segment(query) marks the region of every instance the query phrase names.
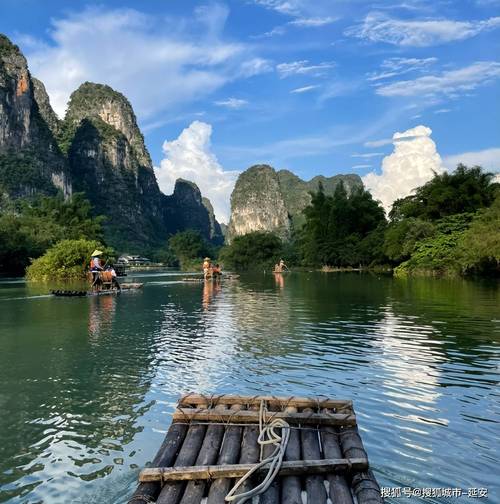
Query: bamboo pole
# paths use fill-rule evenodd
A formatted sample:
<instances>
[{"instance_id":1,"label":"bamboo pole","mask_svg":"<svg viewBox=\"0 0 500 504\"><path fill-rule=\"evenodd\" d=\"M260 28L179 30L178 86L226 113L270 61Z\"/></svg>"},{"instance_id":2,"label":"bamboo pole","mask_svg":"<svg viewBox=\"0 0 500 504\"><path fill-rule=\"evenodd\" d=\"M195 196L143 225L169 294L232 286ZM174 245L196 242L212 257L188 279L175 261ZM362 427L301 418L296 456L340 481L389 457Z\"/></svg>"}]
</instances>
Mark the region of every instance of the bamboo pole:
<instances>
[{"instance_id":1,"label":"bamboo pole","mask_svg":"<svg viewBox=\"0 0 500 504\"><path fill-rule=\"evenodd\" d=\"M293 406L297 408L304 408L309 407L315 409L327 408L328 409L352 408L352 401L343 399L331 399L323 397L312 398L289 396L272 396L266 395L246 396L226 394L218 395L186 394L179 400L178 405L180 406L184 404L188 405L213 404L223 403L229 405L237 404L246 405L260 405L260 401L264 401L270 406L276 405L282 407Z\"/></svg>"},{"instance_id":2,"label":"bamboo pole","mask_svg":"<svg viewBox=\"0 0 500 504\"><path fill-rule=\"evenodd\" d=\"M155 457L152 462L153 466L162 466L167 467L173 464L186 435L188 429L187 425L173 423L170 427ZM147 503L155 501L161 490L161 484L157 481L140 483L129 501L129 504L136 504Z\"/></svg>"},{"instance_id":3,"label":"bamboo pole","mask_svg":"<svg viewBox=\"0 0 500 504\"><path fill-rule=\"evenodd\" d=\"M281 504L302 504L301 491L302 491L300 477L291 475L293 476L283 476L281 484ZM288 443L285 454L285 461L301 460L300 437L298 429L291 429ZM286 412L295 413L298 408L291 406L285 409Z\"/></svg>"},{"instance_id":4,"label":"bamboo pole","mask_svg":"<svg viewBox=\"0 0 500 504\"><path fill-rule=\"evenodd\" d=\"M204 439L195 463L199 466L215 464L217 458L224 434L224 426L219 424L208 425ZM187 504L200 503L206 488L206 480L197 480L195 481L189 481L184 492L180 504ZM218 411L224 411L227 406L223 404L219 404L214 409Z\"/></svg>"},{"instance_id":5,"label":"bamboo pole","mask_svg":"<svg viewBox=\"0 0 500 504\"><path fill-rule=\"evenodd\" d=\"M241 477L252 468L257 460L253 460L252 463L247 463L207 466L182 466L147 468L142 470L139 478L141 482L154 481L182 481L200 479L237 478ZM326 459L312 460L284 461L279 474L280 476L293 475L297 475L324 474L330 472L340 472L349 470L356 471L362 471L367 469L368 463L366 459ZM265 472L269 469L267 464L260 469L260 472Z\"/></svg>"},{"instance_id":6,"label":"bamboo pole","mask_svg":"<svg viewBox=\"0 0 500 504\"><path fill-rule=\"evenodd\" d=\"M228 411L223 411L217 412L212 409L196 408L179 408L174 412L173 421L207 421L227 423L258 423L259 415L259 411L240 411L236 413L232 413ZM289 424L318 425L356 425L356 418L354 414L348 413L344 414L340 413L331 414L317 413L313 412L309 407L300 413L286 413L282 411L268 413L267 420L280 418L285 419Z\"/></svg>"},{"instance_id":7,"label":"bamboo pole","mask_svg":"<svg viewBox=\"0 0 500 504\"><path fill-rule=\"evenodd\" d=\"M345 476L344 474L328 474L327 479L329 483L329 493L331 501L337 504L353 504L353 500L351 492ZM320 432L323 449L323 451L325 458L333 458L342 457L342 452L339 443L338 434L333 427L328 426L322 428Z\"/></svg>"},{"instance_id":8,"label":"bamboo pole","mask_svg":"<svg viewBox=\"0 0 500 504\"><path fill-rule=\"evenodd\" d=\"M176 468L192 465L195 461L205 436L206 429L206 425L198 425L190 426L183 444L178 455L174 465L171 469L175 471ZM177 504L183 491L186 483L182 481L168 481L163 487L157 500L157 504ZM166 479L161 476L157 479L161 481ZM146 469L141 472L148 471ZM140 481L143 481L140 476Z\"/></svg>"},{"instance_id":9,"label":"bamboo pole","mask_svg":"<svg viewBox=\"0 0 500 504\"><path fill-rule=\"evenodd\" d=\"M312 429L303 429L300 431L302 450L303 464L308 464L311 460L316 462L321 459L321 455L319 443L318 432ZM306 482L307 502L318 504L326 504L327 499L323 476L317 474L314 474L306 476ZM308 409L304 409L304 413L308 413Z\"/></svg>"},{"instance_id":10,"label":"bamboo pole","mask_svg":"<svg viewBox=\"0 0 500 504\"><path fill-rule=\"evenodd\" d=\"M240 452L241 440L243 428L241 427L229 425L226 429L222 446L218 461L218 465L234 464L239 460ZM207 504L225 504L225 497L228 493L230 489L232 480L228 478L222 478L214 480L210 487L208 495ZM231 406L231 410L236 411L241 409L241 404L235 404Z\"/></svg>"},{"instance_id":11,"label":"bamboo pole","mask_svg":"<svg viewBox=\"0 0 500 504\"><path fill-rule=\"evenodd\" d=\"M354 475L352 482L353 489L357 499L358 504L383 504L384 501L381 496L380 488L371 470L366 470L368 471L358 473Z\"/></svg>"}]
</instances>

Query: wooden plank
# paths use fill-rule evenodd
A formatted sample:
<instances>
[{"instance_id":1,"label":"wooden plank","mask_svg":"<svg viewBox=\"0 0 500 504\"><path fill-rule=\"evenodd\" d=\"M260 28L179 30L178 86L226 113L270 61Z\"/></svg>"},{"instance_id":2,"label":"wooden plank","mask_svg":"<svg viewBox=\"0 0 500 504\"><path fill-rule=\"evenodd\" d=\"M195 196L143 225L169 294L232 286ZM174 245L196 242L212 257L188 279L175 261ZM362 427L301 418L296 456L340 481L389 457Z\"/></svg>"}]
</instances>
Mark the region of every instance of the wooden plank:
<instances>
[{"instance_id":1,"label":"wooden plank","mask_svg":"<svg viewBox=\"0 0 500 504\"><path fill-rule=\"evenodd\" d=\"M308 461L321 459L321 453L319 443L318 431L313 429L306 429L308 428L300 430L303 463L307 463ZM309 474L306 478L305 484L308 504L326 504L327 498L324 482L324 477L317 474ZM309 412L306 409L305 413Z\"/></svg>"},{"instance_id":2,"label":"wooden plank","mask_svg":"<svg viewBox=\"0 0 500 504\"><path fill-rule=\"evenodd\" d=\"M302 489L300 477L296 476L283 476L281 482L281 504L302 504L302 500L301 493ZM295 429L291 429L288 443L285 454L285 461L301 460L300 437L299 430ZM292 406L284 411L292 413L297 412L297 408Z\"/></svg>"},{"instance_id":3,"label":"wooden plank","mask_svg":"<svg viewBox=\"0 0 500 504\"><path fill-rule=\"evenodd\" d=\"M208 425L203 442L195 462L197 466L214 464L217 460L225 429L223 425L216 424L214 425ZM199 504L205 494L206 484L206 480L198 480L194 481L189 481L180 502L182 504ZM215 410L222 411L226 409L226 405L216 405Z\"/></svg>"},{"instance_id":4,"label":"wooden plank","mask_svg":"<svg viewBox=\"0 0 500 504\"><path fill-rule=\"evenodd\" d=\"M218 460L218 465L234 464L238 462L240 455L241 440L243 428L236 426L228 426L226 429L221 450ZM214 480L210 487L207 500L207 504L226 504L225 497L228 493L231 487L232 480L229 478L222 478ZM236 410L242 409L240 404L231 405L231 409Z\"/></svg>"},{"instance_id":5,"label":"wooden plank","mask_svg":"<svg viewBox=\"0 0 500 504\"><path fill-rule=\"evenodd\" d=\"M163 479L165 481L182 481L198 479L237 478L242 476L252 468L254 464L248 463L243 464L231 464L220 466L183 466L148 468L142 470L139 477L139 481L158 481ZM368 466L368 462L366 458L360 459L333 459L311 460L283 461L279 476L292 475L324 474L330 471L339 472L350 470L355 471L361 471L366 470ZM267 465L260 468L263 472L267 471L268 467Z\"/></svg>"},{"instance_id":6,"label":"wooden plank","mask_svg":"<svg viewBox=\"0 0 500 504\"><path fill-rule=\"evenodd\" d=\"M172 470L179 466L183 467L187 465L192 465L195 461L206 433L206 425L193 425L190 426L183 444L180 450ZM157 500L157 504L177 504L183 492L186 483L182 481L170 481L164 485Z\"/></svg>"},{"instance_id":7,"label":"wooden plank","mask_svg":"<svg viewBox=\"0 0 500 504\"><path fill-rule=\"evenodd\" d=\"M290 406L298 408L303 408L307 407L320 409L322 408L335 409L348 407L352 409L352 401L344 399L332 399L323 397L313 398L290 396L272 396L266 395L258 396L245 396L228 394L214 395L186 394L179 400L178 405L180 406L184 404L191 405L210 404L214 405L220 403L230 405L234 404L251 405L259 405L262 400L269 405L278 405L284 408Z\"/></svg>"},{"instance_id":8,"label":"wooden plank","mask_svg":"<svg viewBox=\"0 0 500 504\"><path fill-rule=\"evenodd\" d=\"M353 500L349 485L344 474L328 474L326 477L329 483L329 492L330 500L336 504L353 504ZM340 446L337 432L333 426L321 427L320 434L325 458L342 458L342 452Z\"/></svg>"},{"instance_id":9,"label":"wooden plank","mask_svg":"<svg viewBox=\"0 0 500 504\"><path fill-rule=\"evenodd\" d=\"M173 415L173 420L181 422L199 421L219 422L236 424L239 423L258 423L259 417L259 412L246 410L237 412L223 411L217 413L214 409L196 408L178 408ZM356 418L354 414L347 413L345 414L340 413L332 414L316 413L311 410L299 413L272 412L267 415L266 420L281 418L292 424L317 425L356 425Z\"/></svg>"},{"instance_id":10,"label":"wooden plank","mask_svg":"<svg viewBox=\"0 0 500 504\"><path fill-rule=\"evenodd\" d=\"M187 425L173 423L170 427L161 446L152 462L153 466L160 466L164 467L171 466L174 462L184 440L188 427ZM140 483L129 501L129 504L137 504L154 502L158 496L161 490L161 486L159 481Z\"/></svg>"}]
</instances>

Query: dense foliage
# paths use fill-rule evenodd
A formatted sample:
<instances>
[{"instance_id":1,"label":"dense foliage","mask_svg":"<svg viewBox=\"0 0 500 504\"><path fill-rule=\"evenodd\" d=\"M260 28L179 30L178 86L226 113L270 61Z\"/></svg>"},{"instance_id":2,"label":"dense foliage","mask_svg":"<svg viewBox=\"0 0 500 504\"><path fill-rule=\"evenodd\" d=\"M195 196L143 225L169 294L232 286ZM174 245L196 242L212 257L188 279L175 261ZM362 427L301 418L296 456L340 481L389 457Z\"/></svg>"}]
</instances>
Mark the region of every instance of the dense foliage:
<instances>
[{"instance_id":1,"label":"dense foliage","mask_svg":"<svg viewBox=\"0 0 500 504\"><path fill-rule=\"evenodd\" d=\"M386 223L384 211L378 202L374 201L370 193L362 188L355 187L349 195L341 181L336 188L333 196L326 196L321 184L317 193L312 195L311 205L304 210L306 219L300 239L304 263L310 265L350 266L367 265L382 257L383 235Z\"/></svg>"},{"instance_id":2,"label":"dense foliage","mask_svg":"<svg viewBox=\"0 0 500 504\"><path fill-rule=\"evenodd\" d=\"M63 280L84 279L88 270L90 258L93 251L97 248L101 249L104 253L102 257L105 261L113 261L113 250L106 248L98 241L84 239L72 240L68 239L59 242L48 249L45 254L37 259L27 268L26 275L27 279L34 281Z\"/></svg>"},{"instance_id":3,"label":"dense foliage","mask_svg":"<svg viewBox=\"0 0 500 504\"><path fill-rule=\"evenodd\" d=\"M469 168L460 164L453 173L436 174L433 179L415 190L414 194L394 202L390 215L391 220L395 221L412 217L432 221L451 215L463 213L472 213L482 208L490 206L493 202L498 184L492 184L493 174L484 172L479 166Z\"/></svg>"},{"instance_id":4,"label":"dense foliage","mask_svg":"<svg viewBox=\"0 0 500 504\"><path fill-rule=\"evenodd\" d=\"M500 256L499 247L500 237L499 184L492 182L493 175L485 172L479 167L468 168L460 164L454 172L437 175L430 181L416 190L415 194L395 202L390 215L392 221L386 232L384 250L388 258L396 265L395 274L401 276L417 274L434 275L454 275L481 274L496 275L500 273Z\"/></svg>"},{"instance_id":5,"label":"dense foliage","mask_svg":"<svg viewBox=\"0 0 500 504\"><path fill-rule=\"evenodd\" d=\"M41 197L33 201L19 199L14 202L3 202L0 214L0 273L14 275L23 273L30 260L39 257L51 246L63 239L78 239L82 238L101 241L103 237L102 228L103 217L92 218L92 209L90 203L80 194L76 194L71 198L65 201L62 196L50 197Z\"/></svg>"},{"instance_id":6,"label":"dense foliage","mask_svg":"<svg viewBox=\"0 0 500 504\"><path fill-rule=\"evenodd\" d=\"M190 266L198 262L200 267L205 256L210 256L214 254L214 250L212 246L206 242L200 233L189 228L188 230L180 232L172 236L169 240L169 248L175 256L183 269L191 269Z\"/></svg>"},{"instance_id":7,"label":"dense foliage","mask_svg":"<svg viewBox=\"0 0 500 504\"><path fill-rule=\"evenodd\" d=\"M283 245L280 239L275 235L271 233L257 232L253 232L245 235L235 237L231 244L222 249L220 255L220 259L226 267L239 270L260 269L271 269L280 259L283 252Z\"/></svg>"}]
</instances>

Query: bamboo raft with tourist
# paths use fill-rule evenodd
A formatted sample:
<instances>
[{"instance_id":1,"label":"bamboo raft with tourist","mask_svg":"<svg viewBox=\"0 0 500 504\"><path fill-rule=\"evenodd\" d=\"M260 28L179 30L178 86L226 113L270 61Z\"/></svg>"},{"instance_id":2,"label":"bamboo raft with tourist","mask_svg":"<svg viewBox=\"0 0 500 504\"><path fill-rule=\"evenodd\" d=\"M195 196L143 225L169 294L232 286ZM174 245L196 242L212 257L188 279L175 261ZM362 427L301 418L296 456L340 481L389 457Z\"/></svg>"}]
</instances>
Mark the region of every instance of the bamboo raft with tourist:
<instances>
[{"instance_id":1,"label":"bamboo raft with tourist","mask_svg":"<svg viewBox=\"0 0 500 504\"><path fill-rule=\"evenodd\" d=\"M67 289L57 290L52 290L51 294L60 297L78 297L117 294L124 290L137 290L143 288L143 283L132 282L124 283L120 283L117 279L118 274L115 269L114 265L109 265L100 259L102 252L96 249L91 255L90 266L87 275L87 280L90 286L89 290L71 290Z\"/></svg>"},{"instance_id":2,"label":"bamboo raft with tourist","mask_svg":"<svg viewBox=\"0 0 500 504\"><path fill-rule=\"evenodd\" d=\"M187 394L179 400L166 436L150 466L141 471L137 488L128 504L213 504L255 502L262 504L378 504L383 502L378 484L369 466L368 458L358 431L352 401L327 398Z\"/></svg>"}]
</instances>

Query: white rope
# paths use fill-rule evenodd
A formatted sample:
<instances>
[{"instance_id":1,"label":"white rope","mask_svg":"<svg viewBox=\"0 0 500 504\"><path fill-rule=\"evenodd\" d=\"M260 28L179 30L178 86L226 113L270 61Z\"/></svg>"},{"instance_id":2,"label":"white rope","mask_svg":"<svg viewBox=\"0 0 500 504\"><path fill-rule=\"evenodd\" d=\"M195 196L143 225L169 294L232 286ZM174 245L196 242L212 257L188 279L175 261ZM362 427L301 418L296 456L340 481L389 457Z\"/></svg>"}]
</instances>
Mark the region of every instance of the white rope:
<instances>
[{"instance_id":1,"label":"white rope","mask_svg":"<svg viewBox=\"0 0 500 504\"><path fill-rule=\"evenodd\" d=\"M230 502L236 501L235 504L242 504L248 500L266 491L272 483L279 472L284 457L290 434L290 426L286 421L280 418L276 418L269 423L265 422L265 413L264 400L260 402L259 422L259 433L258 442L260 446L260 462L239 479L235 485L225 497L225 501ZM257 470L269 463L269 469L264 479L259 485L248 491L235 495L236 492ZM267 458L263 459L263 449L265 445L274 445L275 449ZM276 430L281 428L281 436Z\"/></svg>"}]
</instances>

